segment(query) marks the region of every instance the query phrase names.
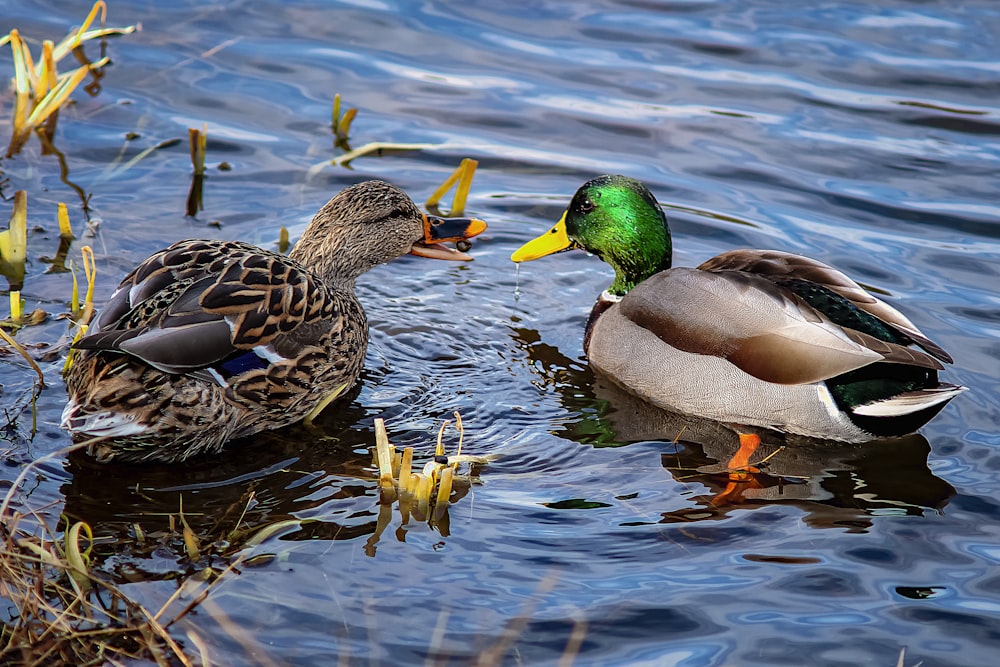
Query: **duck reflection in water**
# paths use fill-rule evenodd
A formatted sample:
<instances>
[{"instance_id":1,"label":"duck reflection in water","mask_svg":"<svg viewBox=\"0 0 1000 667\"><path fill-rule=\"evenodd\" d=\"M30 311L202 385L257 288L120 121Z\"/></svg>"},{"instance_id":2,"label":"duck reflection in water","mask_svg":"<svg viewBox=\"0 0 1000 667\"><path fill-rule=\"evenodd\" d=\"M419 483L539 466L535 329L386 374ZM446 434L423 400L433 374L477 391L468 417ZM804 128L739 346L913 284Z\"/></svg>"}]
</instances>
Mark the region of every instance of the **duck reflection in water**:
<instances>
[{"instance_id":1,"label":"duck reflection in water","mask_svg":"<svg viewBox=\"0 0 1000 667\"><path fill-rule=\"evenodd\" d=\"M726 518L732 511L758 508L778 503L794 504L806 511L805 522L817 528L839 527L862 532L871 525L871 516L890 512L917 515L942 509L956 490L931 472L926 461L931 448L926 438L918 434L860 444L849 444L739 427L667 411L647 403L542 340L537 330L513 327L514 344L529 356L531 370L539 375L536 385L555 388L564 407L579 419L565 422L554 434L597 447L618 446L641 442L663 441L661 464L678 483L703 485L708 492L690 498L691 506L662 514L662 523L709 521Z\"/></svg>"},{"instance_id":2,"label":"duck reflection in water","mask_svg":"<svg viewBox=\"0 0 1000 667\"><path fill-rule=\"evenodd\" d=\"M277 536L290 548L292 542L314 540L365 540L365 553L372 557L385 530L402 542L410 531L430 530L447 539L450 528L447 506L431 517L410 516L409 521L390 521L394 506L380 504L378 481L367 448L374 444L373 413L351 400L359 392L356 386L342 410L322 414L310 428L299 425L245 439L239 443L244 456L205 456L186 462L183 479L178 479L176 466L151 464L142 467L116 462L98 463L82 452L71 455L66 465L70 478L60 489L65 498L64 513L69 522L86 521L95 534L95 558L115 581L174 579L179 572L194 571L208 564L228 561L256 536L266 534ZM392 439L397 446L414 445L421 467L434 448L433 433L393 428ZM202 549L197 563L189 557L181 531L180 511ZM457 477L448 503L460 503L470 490L466 477ZM384 413L390 425L398 416L390 409Z\"/></svg>"}]
</instances>

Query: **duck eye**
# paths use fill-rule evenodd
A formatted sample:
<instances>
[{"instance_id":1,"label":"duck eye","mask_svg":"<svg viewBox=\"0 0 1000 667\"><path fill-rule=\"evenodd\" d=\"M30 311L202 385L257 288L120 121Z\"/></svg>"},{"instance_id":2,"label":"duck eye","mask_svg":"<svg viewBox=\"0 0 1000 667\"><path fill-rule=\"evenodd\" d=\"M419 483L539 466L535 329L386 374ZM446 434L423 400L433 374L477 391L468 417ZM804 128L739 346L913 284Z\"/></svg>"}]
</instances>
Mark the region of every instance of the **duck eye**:
<instances>
[{"instance_id":1,"label":"duck eye","mask_svg":"<svg viewBox=\"0 0 1000 667\"><path fill-rule=\"evenodd\" d=\"M580 212L586 214L592 212L596 207L592 200L588 198L586 198L580 203L579 208Z\"/></svg>"}]
</instances>

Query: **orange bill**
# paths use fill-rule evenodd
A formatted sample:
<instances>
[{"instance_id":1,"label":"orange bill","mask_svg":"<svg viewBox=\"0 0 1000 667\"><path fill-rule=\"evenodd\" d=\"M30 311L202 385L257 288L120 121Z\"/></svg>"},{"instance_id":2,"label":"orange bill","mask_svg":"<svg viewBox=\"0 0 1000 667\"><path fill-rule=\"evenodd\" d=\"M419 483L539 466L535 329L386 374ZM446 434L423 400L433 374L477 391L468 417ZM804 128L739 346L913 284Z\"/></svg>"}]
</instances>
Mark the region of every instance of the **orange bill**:
<instances>
[{"instance_id":1,"label":"orange bill","mask_svg":"<svg viewBox=\"0 0 1000 667\"><path fill-rule=\"evenodd\" d=\"M486 230L487 226L482 220L471 218L446 218L424 214L424 238L413 245L409 254L435 259L471 261L473 258L464 251L468 247L458 250L442 245L446 243L453 243L468 246L468 240Z\"/></svg>"}]
</instances>

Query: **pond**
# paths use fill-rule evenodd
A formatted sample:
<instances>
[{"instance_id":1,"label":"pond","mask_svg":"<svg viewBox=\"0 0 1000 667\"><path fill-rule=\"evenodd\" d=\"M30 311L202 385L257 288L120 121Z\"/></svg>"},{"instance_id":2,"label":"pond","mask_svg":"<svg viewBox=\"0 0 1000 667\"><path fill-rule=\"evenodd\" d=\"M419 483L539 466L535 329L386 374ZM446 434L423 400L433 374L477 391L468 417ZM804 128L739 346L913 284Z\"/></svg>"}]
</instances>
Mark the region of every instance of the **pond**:
<instances>
[{"instance_id":1,"label":"pond","mask_svg":"<svg viewBox=\"0 0 1000 667\"><path fill-rule=\"evenodd\" d=\"M991 665L1000 644L1000 233L996 188L1000 171L1000 11L993 2L792 2L762 0L646 2L247 2L111 0L107 25L141 24L141 31L108 40L110 60L96 96L79 89L60 117L55 139L69 172L33 138L21 154L1 161L5 199L21 188L29 193L28 271L22 296L50 319L16 334L41 363L47 387L30 403L34 374L15 354L0 357L1 398L6 412L0 490L6 491L27 464L72 444L58 424L65 399L61 355L45 352L66 334L70 274L45 271L59 243L55 206L66 201L77 237L69 256L80 266L80 246L92 246L97 258L96 303L102 303L129 269L148 254L184 237L239 239L276 249L282 225L296 238L317 208L342 187L371 178L390 180L422 202L466 156L479 162L466 210L490 223L463 264L408 257L378 268L358 281L373 339L359 390L315 422L235 443L221 455L176 466L102 466L82 457L58 457L29 472L16 504L90 523L99 541L96 570L153 610L212 561L191 562L171 523L182 509L193 531L208 540L236 509L245 528L280 527L169 632L190 652L224 665L861 665ZM736 479L725 470L737 444L731 432L654 412L595 377L582 354L582 332L591 304L613 277L606 264L579 251L514 267L510 252L555 223L579 184L604 172L641 178L664 205L674 233L676 265L694 266L725 249L759 247L802 253L837 267L883 296L956 358L943 378L970 387L916 436L862 446L777 447L760 474ZM457 410L463 419L465 452L497 456L436 526L392 516L380 526L377 481L371 458L375 417L384 417L392 441L428 460L440 425ZM58 40L83 19L90 4L60 0L6 2L0 33L17 26L36 52L43 38ZM340 167L329 124L334 93L357 111L350 142L433 143L433 148L362 157ZM205 125L208 137L202 211L184 215L191 175L187 130ZM12 94L0 92L0 135L9 137ZM9 47L2 48L0 72L12 74ZM137 527L157 546L138 550Z\"/></svg>"}]
</instances>

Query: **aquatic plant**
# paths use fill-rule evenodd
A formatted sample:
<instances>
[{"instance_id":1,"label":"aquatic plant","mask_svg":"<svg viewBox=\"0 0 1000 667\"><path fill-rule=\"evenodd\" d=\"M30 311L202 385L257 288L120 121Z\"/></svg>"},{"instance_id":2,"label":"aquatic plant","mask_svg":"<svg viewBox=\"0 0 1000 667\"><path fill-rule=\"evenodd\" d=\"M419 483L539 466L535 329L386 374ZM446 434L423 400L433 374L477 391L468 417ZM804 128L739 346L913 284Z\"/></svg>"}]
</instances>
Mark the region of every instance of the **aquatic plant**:
<instances>
[{"instance_id":1,"label":"aquatic plant","mask_svg":"<svg viewBox=\"0 0 1000 667\"><path fill-rule=\"evenodd\" d=\"M341 99L339 94L335 94L333 104L331 121L331 128L335 138L335 147L348 152L351 150L349 143L349 137L350 127L357 113L357 108L349 108L341 115Z\"/></svg>"},{"instance_id":2,"label":"aquatic plant","mask_svg":"<svg viewBox=\"0 0 1000 667\"><path fill-rule=\"evenodd\" d=\"M15 324L22 319L22 305L20 291L22 289L25 273L27 234L27 192L19 189L15 194L13 206L8 229L0 232L0 271L7 279L10 292L10 321Z\"/></svg>"},{"instance_id":3,"label":"aquatic plant","mask_svg":"<svg viewBox=\"0 0 1000 667\"><path fill-rule=\"evenodd\" d=\"M454 489L463 488L466 492L476 480L479 468L497 458L491 455L481 456L462 454L464 430L460 413L454 412L455 428L458 433L459 441L454 454L446 455L443 444L443 434L451 422L446 420L439 429L434 455L418 472L413 465L414 447L406 447L400 453L389 441L384 421L380 418L375 419L375 433L376 445L373 449L373 464L378 468L379 502L380 508L376 527L366 544L366 553L370 556L374 555L376 545L391 520L393 503L399 507L401 530L412 519L417 522L425 522L444 536L449 534L448 506L464 494L453 494ZM467 473L460 476L459 467L463 464L470 464Z\"/></svg>"},{"instance_id":4,"label":"aquatic plant","mask_svg":"<svg viewBox=\"0 0 1000 667\"><path fill-rule=\"evenodd\" d=\"M59 240L59 245L55 256L51 257L41 256L39 260L50 265L44 273L65 273L70 272L70 268L66 264L68 257L69 250L75 237L72 231L67 207L65 203L59 201L57 212L57 220L60 231Z\"/></svg>"},{"instance_id":5,"label":"aquatic plant","mask_svg":"<svg viewBox=\"0 0 1000 667\"><path fill-rule=\"evenodd\" d=\"M189 137L190 155L193 168L192 182L186 203L186 212L188 216L194 217L198 211L203 210L203 195L205 164L205 160L207 149L207 124L203 124L203 129L189 128Z\"/></svg>"},{"instance_id":6,"label":"aquatic plant","mask_svg":"<svg viewBox=\"0 0 1000 667\"><path fill-rule=\"evenodd\" d=\"M448 216L459 216L463 215L468 194L475 171L478 166L478 161L466 157L455 170L432 194L425 204L426 209L437 215ZM438 206L441 199L449 190L452 186L456 187L455 193L451 209L446 213L440 211Z\"/></svg>"},{"instance_id":7,"label":"aquatic plant","mask_svg":"<svg viewBox=\"0 0 1000 667\"><path fill-rule=\"evenodd\" d=\"M98 0L80 27L72 31L57 44L45 39L36 64L25 41L16 28L0 39L0 46L11 44L14 69L13 85L15 94L11 136L6 155L10 157L20 152L32 132L38 132L40 138L48 139L42 143L51 146L59 110L67 101L72 93L89 74L99 78L102 68L111 61L103 56L95 62L87 61L80 48L83 42L113 35L123 35L136 31L139 27L104 28L108 6L103 0ZM59 61L72 52L83 64L70 72L59 74L56 66ZM99 11L101 15L101 29L89 29Z\"/></svg>"},{"instance_id":8,"label":"aquatic plant","mask_svg":"<svg viewBox=\"0 0 1000 667\"><path fill-rule=\"evenodd\" d=\"M81 256L84 272L87 282L87 290L82 307L79 298L79 286L76 271L72 269L72 287L70 303L70 318L77 328L72 340L74 343L86 333L90 321L93 316L94 308L93 296L96 277L96 261L92 248L84 245L81 249ZM78 351L71 347L68 352L61 372L65 374L71 366Z\"/></svg>"}]
</instances>

